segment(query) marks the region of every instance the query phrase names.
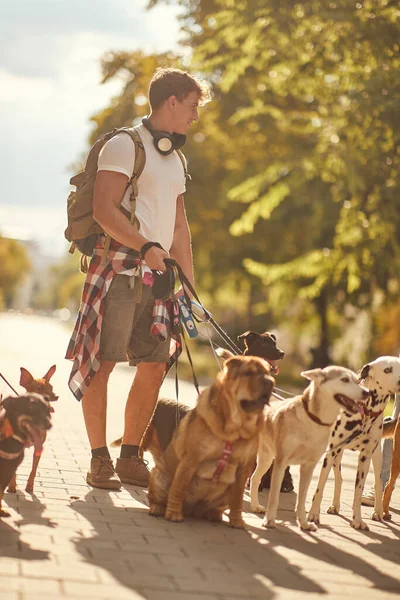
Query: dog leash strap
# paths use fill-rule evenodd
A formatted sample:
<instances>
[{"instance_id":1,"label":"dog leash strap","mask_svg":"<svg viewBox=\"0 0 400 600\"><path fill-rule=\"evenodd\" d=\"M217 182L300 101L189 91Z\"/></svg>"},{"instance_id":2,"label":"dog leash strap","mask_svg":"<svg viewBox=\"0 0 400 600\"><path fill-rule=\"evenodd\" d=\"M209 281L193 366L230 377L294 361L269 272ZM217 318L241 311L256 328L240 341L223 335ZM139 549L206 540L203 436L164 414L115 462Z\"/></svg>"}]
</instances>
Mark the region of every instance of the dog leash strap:
<instances>
[{"instance_id":1,"label":"dog leash strap","mask_svg":"<svg viewBox=\"0 0 400 600\"><path fill-rule=\"evenodd\" d=\"M228 441L225 444L222 456L217 462L217 466L212 478L213 481L218 481L220 476L225 469L228 464L230 457L232 453L232 443Z\"/></svg>"},{"instance_id":2,"label":"dog leash strap","mask_svg":"<svg viewBox=\"0 0 400 600\"><path fill-rule=\"evenodd\" d=\"M189 363L192 371L193 381L195 387L198 394L199 396L200 394L199 386L197 378L195 374L194 367L191 355L188 346L187 340L183 328L182 329L182 338Z\"/></svg>"},{"instance_id":3,"label":"dog leash strap","mask_svg":"<svg viewBox=\"0 0 400 600\"><path fill-rule=\"evenodd\" d=\"M207 317L207 319L225 342L230 348L234 354L241 355L242 352L226 333L215 321L210 313L205 309L192 285L178 263L173 259L164 259L166 264L176 268L178 273L187 304L190 308L190 299L185 288L185 285L201 307ZM197 322L200 322L195 315L193 315Z\"/></svg>"},{"instance_id":4,"label":"dog leash strap","mask_svg":"<svg viewBox=\"0 0 400 600\"><path fill-rule=\"evenodd\" d=\"M17 391L16 393L16 391L7 380L3 375L4 374L0 373L0 376L10 388L18 397L19 395Z\"/></svg>"}]
</instances>

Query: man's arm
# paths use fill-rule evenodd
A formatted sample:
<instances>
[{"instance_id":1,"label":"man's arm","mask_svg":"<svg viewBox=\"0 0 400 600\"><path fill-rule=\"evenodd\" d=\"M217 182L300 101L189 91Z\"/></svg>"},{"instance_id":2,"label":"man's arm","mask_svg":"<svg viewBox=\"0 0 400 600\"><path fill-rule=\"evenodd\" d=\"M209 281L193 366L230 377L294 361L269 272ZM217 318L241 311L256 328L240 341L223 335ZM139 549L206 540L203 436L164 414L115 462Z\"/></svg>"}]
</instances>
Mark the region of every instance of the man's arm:
<instances>
[{"instance_id":1,"label":"man's arm","mask_svg":"<svg viewBox=\"0 0 400 600\"><path fill-rule=\"evenodd\" d=\"M106 233L119 242L124 245L135 250L139 251L146 242L155 240L149 240L140 234L127 217L123 215L119 209L119 205L124 194L128 180L127 175L113 171L100 170L97 174L95 183L93 201L93 214L94 218ZM163 259L169 257L168 253L156 247L152 247L147 251L145 259L150 269L155 270L165 271L166 269Z\"/></svg>"},{"instance_id":2,"label":"man's arm","mask_svg":"<svg viewBox=\"0 0 400 600\"><path fill-rule=\"evenodd\" d=\"M170 254L173 259L175 259L180 266L192 285L194 285L193 261L191 243L191 236L186 214L183 195L179 195L177 199L177 207L173 242L170 250Z\"/></svg>"}]
</instances>

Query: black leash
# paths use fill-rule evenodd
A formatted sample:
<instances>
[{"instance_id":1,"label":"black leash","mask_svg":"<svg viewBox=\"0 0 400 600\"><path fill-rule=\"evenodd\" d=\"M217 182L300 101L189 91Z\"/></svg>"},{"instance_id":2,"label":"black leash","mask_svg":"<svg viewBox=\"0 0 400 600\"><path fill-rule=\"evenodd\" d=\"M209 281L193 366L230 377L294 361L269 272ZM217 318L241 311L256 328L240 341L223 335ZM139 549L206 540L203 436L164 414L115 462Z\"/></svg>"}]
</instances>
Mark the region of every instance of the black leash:
<instances>
[{"instance_id":1,"label":"black leash","mask_svg":"<svg viewBox=\"0 0 400 600\"><path fill-rule=\"evenodd\" d=\"M185 299L188 307L191 307L191 301L188 293L185 287L186 287L196 300L206 316L206 322L210 322L210 323L225 342L229 346L231 351L236 355L241 355L242 353L240 349L220 326L216 322L211 315L203 305L189 280L178 263L173 259L163 259L166 265L177 269L179 280L181 284ZM197 322L201 322L201 320L197 318L195 314L191 313Z\"/></svg>"},{"instance_id":2,"label":"black leash","mask_svg":"<svg viewBox=\"0 0 400 600\"><path fill-rule=\"evenodd\" d=\"M14 389L4 376L0 372L0 376L10 388L16 395L17 396L19 396L18 392Z\"/></svg>"}]
</instances>

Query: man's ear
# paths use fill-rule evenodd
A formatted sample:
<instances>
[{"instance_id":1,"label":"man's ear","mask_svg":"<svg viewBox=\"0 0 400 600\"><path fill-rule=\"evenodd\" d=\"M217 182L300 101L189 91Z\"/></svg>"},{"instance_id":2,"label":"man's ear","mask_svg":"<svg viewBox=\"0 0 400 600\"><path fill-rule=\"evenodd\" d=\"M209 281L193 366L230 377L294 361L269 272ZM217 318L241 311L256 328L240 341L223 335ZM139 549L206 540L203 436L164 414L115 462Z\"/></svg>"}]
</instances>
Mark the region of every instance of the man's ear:
<instances>
[{"instance_id":1,"label":"man's ear","mask_svg":"<svg viewBox=\"0 0 400 600\"><path fill-rule=\"evenodd\" d=\"M26 369L22 367L20 369L20 385L25 388L31 384L33 380L33 377L30 372Z\"/></svg>"},{"instance_id":2,"label":"man's ear","mask_svg":"<svg viewBox=\"0 0 400 600\"><path fill-rule=\"evenodd\" d=\"M314 381L319 383L323 382L326 378L325 374L321 368L317 368L310 370L301 372L301 376L309 380L310 381Z\"/></svg>"}]
</instances>

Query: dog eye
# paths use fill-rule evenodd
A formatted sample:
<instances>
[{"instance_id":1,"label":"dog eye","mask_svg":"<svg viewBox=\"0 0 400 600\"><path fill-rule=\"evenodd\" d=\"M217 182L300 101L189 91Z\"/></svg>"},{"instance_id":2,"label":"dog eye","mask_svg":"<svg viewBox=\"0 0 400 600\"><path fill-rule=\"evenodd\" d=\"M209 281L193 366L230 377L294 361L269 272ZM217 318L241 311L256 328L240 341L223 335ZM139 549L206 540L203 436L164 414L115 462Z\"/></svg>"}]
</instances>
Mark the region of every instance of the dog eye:
<instances>
[{"instance_id":1,"label":"dog eye","mask_svg":"<svg viewBox=\"0 0 400 600\"><path fill-rule=\"evenodd\" d=\"M393 367L387 367L384 369L384 373L391 373L393 369L391 368Z\"/></svg>"},{"instance_id":2,"label":"dog eye","mask_svg":"<svg viewBox=\"0 0 400 600\"><path fill-rule=\"evenodd\" d=\"M345 383L349 383L350 381L349 377L343 377L342 379L341 377L341 381Z\"/></svg>"}]
</instances>

